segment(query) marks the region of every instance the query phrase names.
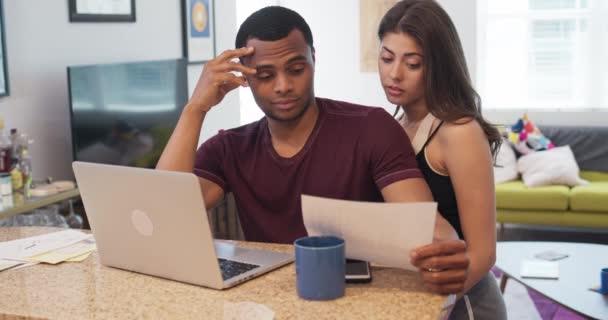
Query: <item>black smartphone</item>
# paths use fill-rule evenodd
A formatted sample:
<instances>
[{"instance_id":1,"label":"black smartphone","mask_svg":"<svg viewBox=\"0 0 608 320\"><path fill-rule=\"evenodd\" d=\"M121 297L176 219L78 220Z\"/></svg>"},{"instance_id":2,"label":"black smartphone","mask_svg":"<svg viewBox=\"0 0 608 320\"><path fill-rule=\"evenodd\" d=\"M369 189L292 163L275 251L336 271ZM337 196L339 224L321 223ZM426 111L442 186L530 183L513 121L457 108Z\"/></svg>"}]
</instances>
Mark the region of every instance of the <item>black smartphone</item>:
<instances>
[{"instance_id":1,"label":"black smartphone","mask_svg":"<svg viewBox=\"0 0 608 320\"><path fill-rule=\"evenodd\" d=\"M367 283L372 280L371 271L369 264L367 261L356 260L352 259L347 259L346 264L345 281L348 283Z\"/></svg>"}]
</instances>

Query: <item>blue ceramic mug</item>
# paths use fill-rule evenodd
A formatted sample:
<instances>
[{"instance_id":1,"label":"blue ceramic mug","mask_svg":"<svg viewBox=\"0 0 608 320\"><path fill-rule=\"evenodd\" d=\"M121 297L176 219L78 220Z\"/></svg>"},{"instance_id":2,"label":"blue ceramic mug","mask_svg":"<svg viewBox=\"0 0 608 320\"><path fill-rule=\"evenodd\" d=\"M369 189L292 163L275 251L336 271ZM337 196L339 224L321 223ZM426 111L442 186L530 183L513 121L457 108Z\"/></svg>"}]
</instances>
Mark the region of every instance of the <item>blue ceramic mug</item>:
<instances>
[{"instance_id":1,"label":"blue ceramic mug","mask_svg":"<svg viewBox=\"0 0 608 320\"><path fill-rule=\"evenodd\" d=\"M608 268L603 268L601 271L601 277L600 292L604 294L608 294Z\"/></svg>"},{"instance_id":2,"label":"blue ceramic mug","mask_svg":"<svg viewBox=\"0 0 608 320\"><path fill-rule=\"evenodd\" d=\"M325 236L301 237L294 242L295 249L296 279L297 292L300 297L307 300L332 300L340 297L344 295L345 287L345 243L343 239L337 237Z\"/></svg>"}]
</instances>

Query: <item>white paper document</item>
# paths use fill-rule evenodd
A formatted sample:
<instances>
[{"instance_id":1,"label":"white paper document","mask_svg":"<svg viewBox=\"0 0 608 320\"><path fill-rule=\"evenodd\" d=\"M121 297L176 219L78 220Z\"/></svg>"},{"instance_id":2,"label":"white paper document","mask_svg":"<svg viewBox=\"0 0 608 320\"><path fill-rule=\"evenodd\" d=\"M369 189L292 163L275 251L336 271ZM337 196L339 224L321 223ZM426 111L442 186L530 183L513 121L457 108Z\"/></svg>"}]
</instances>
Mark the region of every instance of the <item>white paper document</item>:
<instances>
[{"instance_id":1,"label":"white paper document","mask_svg":"<svg viewBox=\"0 0 608 320\"><path fill-rule=\"evenodd\" d=\"M412 203L377 203L339 200L302 195L302 209L305 227L310 236L336 236L344 239L346 258L364 260L380 264L384 266L400 268L411 270L417 270L410 262L409 254L411 250L431 243L433 239L434 228L437 206L436 202Z\"/></svg>"},{"instance_id":2,"label":"white paper document","mask_svg":"<svg viewBox=\"0 0 608 320\"><path fill-rule=\"evenodd\" d=\"M15 260L28 261L27 258L74 244L85 239L91 238L92 234L87 234L80 231L68 229L63 231L55 232L47 234L4 242L0 242L0 258Z\"/></svg>"},{"instance_id":3,"label":"white paper document","mask_svg":"<svg viewBox=\"0 0 608 320\"><path fill-rule=\"evenodd\" d=\"M33 256L28 258L29 261L36 262L41 262L49 264L56 264L76 258L96 250L96 243L94 237L89 238L68 246Z\"/></svg>"},{"instance_id":4,"label":"white paper document","mask_svg":"<svg viewBox=\"0 0 608 320\"><path fill-rule=\"evenodd\" d=\"M11 260L0 259L0 271L11 269L24 264L24 262L17 261Z\"/></svg>"},{"instance_id":5,"label":"white paper document","mask_svg":"<svg viewBox=\"0 0 608 320\"><path fill-rule=\"evenodd\" d=\"M521 264L520 274L522 278L529 278L552 279L559 279L559 263L556 261L547 261L535 259L524 259Z\"/></svg>"}]
</instances>

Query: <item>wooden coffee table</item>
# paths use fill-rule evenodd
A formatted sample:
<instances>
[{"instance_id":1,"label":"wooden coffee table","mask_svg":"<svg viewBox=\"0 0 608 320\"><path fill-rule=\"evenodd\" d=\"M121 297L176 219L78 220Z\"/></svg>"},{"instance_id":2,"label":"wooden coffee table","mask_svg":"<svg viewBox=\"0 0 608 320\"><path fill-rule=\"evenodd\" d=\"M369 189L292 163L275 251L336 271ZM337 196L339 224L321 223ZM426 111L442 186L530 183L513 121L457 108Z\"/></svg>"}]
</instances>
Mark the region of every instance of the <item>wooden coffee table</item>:
<instances>
[{"instance_id":1,"label":"wooden coffee table","mask_svg":"<svg viewBox=\"0 0 608 320\"><path fill-rule=\"evenodd\" d=\"M502 291L509 278L516 280L524 285L537 291L548 298L579 314L589 317L600 319L608 319L608 295L602 295L588 289L593 286L600 285L600 269L608 267L608 245L559 242L526 242L506 241L497 243L497 257L496 266L504 272L501 282ZM565 253L570 256L559 261L559 279L555 280L520 278L521 261L526 258L532 258L535 254L550 250Z\"/></svg>"}]
</instances>

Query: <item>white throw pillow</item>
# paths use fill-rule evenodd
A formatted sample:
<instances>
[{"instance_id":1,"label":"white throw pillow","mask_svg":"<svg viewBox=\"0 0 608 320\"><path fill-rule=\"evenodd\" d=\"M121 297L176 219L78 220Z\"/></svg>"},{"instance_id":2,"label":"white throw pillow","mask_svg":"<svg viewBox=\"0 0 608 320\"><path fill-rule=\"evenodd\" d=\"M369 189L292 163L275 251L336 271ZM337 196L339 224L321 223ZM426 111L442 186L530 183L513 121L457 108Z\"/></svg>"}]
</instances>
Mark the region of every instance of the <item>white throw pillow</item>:
<instances>
[{"instance_id":1,"label":"white throw pillow","mask_svg":"<svg viewBox=\"0 0 608 320\"><path fill-rule=\"evenodd\" d=\"M518 170L521 174L525 185L529 187L548 185L565 185L572 186L588 184L588 181L584 180L579 177L579 169L574 156L569 146L561 146L549 150L536 152L520 157L517 163Z\"/></svg>"},{"instance_id":2,"label":"white throw pillow","mask_svg":"<svg viewBox=\"0 0 608 320\"><path fill-rule=\"evenodd\" d=\"M515 153L510 144L506 139L503 139L501 146L496 157L496 162L494 168L494 179L496 184L517 179L518 177L517 161Z\"/></svg>"}]
</instances>

